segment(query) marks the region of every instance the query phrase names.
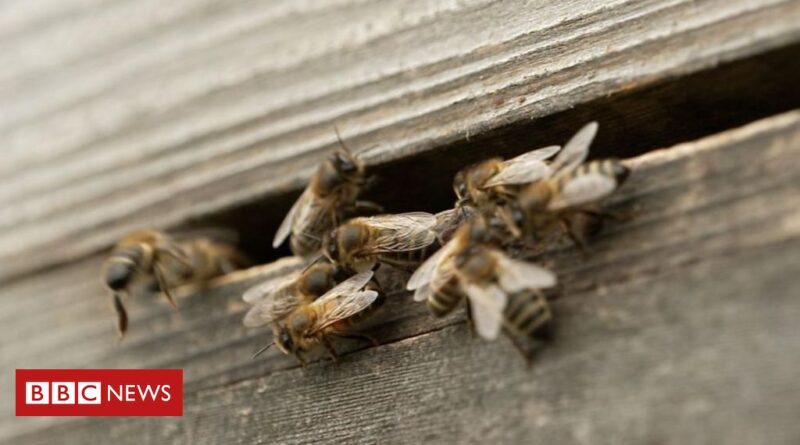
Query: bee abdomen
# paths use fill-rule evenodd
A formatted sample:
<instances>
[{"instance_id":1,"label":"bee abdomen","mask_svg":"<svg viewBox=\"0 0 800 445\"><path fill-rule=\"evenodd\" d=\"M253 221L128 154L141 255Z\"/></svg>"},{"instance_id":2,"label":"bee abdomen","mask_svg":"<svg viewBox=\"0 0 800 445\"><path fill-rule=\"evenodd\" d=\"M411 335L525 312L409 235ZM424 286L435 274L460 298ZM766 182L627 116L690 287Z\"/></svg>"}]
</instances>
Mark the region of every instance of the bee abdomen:
<instances>
[{"instance_id":1,"label":"bee abdomen","mask_svg":"<svg viewBox=\"0 0 800 445\"><path fill-rule=\"evenodd\" d=\"M509 325L513 327L517 334L529 337L534 337L549 325L552 317L549 305L545 298L538 293L528 292L522 292L511 296L505 312L505 316Z\"/></svg>"},{"instance_id":2,"label":"bee abdomen","mask_svg":"<svg viewBox=\"0 0 800 445\"><path fill-rule=\"evenodd\" d=\"M434 316L439 317L443 317L453 310L463 298L463 294L459 290L455 283L449 282L444 286L433 291L429 296L427 300L427 306Z\"/></svg>"},{"instance_id":3,"label":"bee abdomen","mask_svg":"<svg viewBox=\"0 0 800 445\"><path fill-rule=\"evenodd\" d=\"M435 241L434 243L423 248L407 251L395 252L380 254L379 261L404 270L412 271L415 269L436 251L439 246Z\"/></svg>"}]
</instances>

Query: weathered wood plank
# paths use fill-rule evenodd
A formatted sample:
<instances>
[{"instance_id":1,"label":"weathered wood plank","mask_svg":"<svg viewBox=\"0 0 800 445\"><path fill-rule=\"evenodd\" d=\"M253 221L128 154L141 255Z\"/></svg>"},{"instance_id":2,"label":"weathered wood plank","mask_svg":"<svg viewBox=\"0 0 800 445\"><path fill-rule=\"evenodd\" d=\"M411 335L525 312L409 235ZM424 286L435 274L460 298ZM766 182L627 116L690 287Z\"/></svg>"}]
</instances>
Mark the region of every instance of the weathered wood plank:
<instances>
[{"instance_id":1,"label":"weathered wood plank","mask_svg":"<svg viewBox=\"0 0 800 445\"><path fill-rule=\"evenodd\" d=\"M248 356L267 339L260 332L249 332L239 325L245 307L238 299L249 278L182 301L179 317L160 304L134 304L131 337L115 348L112 324L99 284L82 295L54 288L56 304L32 294L52 275L55 281L90 275L91 261L67 273L56 271L0 289L0 302L4 310L1 368L62 366L183 366L187 381L186 415L181 419L123 419L61 420L14 418L10 401L4 398L0 419L0 438L27 432L13 443L47 443L55 437L70 442L106 441L176 443L265 442L298 443L312 439L416 442L428 440L478 443L488 438L510 443L539 438L546 442L589 443L794 443L800 436L795 417L798 410L796 369L800 354L796 323L800 310L795 297L799 283L794 268L800 258L800 112L792 112L716 136L629 160L634 172L613 206L636 213L632 220L609 227L594 243L587 259L571 248L557 249L547 257L563 282L563 296L554 302L559 327L556 343L543 351L530 372L506 340L490 344L470 339L459 315L437 322L402 294L393 295L374 332L384 345L350 353L338 369L323 361L303 371L289 358L273 353L253 362ZM0 386L9 387L12 373L3 371ZM69 304L71 293L80 311Z\"/></svg>"},{"instance_id":2,"label":"weathered wood plank","mask_svg":"<svg viewBox=\"0 0 800 445\"><path fill-rule=\"evenodd\" d=\"M215 5L182 1L166 9L162 2L121 1L102 6L103 14L94 18L91 6L67 17L44 19L35 7L18 25L19 33L0 39L0 47L16 47L15 42L29 42L25 50L3 52L11 69L0 81L0 132L6 145L0 180L0 280L80 257L108 246L124 233L142 226L168 227L262 196L296 188L333 142L332 126L338 124L354 147L379 146L366 157L373 164L417 153L511 122L539 117L594 99L799 41L800 2L796 0L666 0L591 2L585 0L536 2L430 2L418 0L395 2L310 2L300 9L289 2L254 8L255 2ZM74 44L50 45L54 36Z\"/></svg>"}]
</instances>

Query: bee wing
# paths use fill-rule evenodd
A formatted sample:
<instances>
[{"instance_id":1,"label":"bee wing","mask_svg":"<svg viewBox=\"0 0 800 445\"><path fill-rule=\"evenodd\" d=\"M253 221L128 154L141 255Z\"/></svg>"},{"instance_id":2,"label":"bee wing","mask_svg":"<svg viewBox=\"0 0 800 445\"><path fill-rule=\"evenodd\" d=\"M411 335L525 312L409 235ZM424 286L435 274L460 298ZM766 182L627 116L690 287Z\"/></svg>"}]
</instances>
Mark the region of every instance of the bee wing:
<instances>
[{"instance_id":1,"label":"bee wing","mask_svg":"<svg viewBox=\"0 0 800 445\"><path fill-rule=\"evenodd\" d=\"M552 171L545 161L555 155L562 148L559 146L548 146L528 152L504 162L499 172L487 180L482 188L492 187L505 184L523 184L533 182L550 175Z\"/></svg>"},{"instance_id":2,"label":"bee wing","mask_svg":"<svg viewBox=\"0 0 800 445\"><path fill-rule=\"evenodd\" d=\"M450 241L441 248L436 251L435 253L419 266L409 279L406 286L406 290L414 290L431 282L439 266L443 259L449 256L455 245L455 241Z\"/></svg>"},{"instance_id":3,"label":"bee wing","mask_svg":"<svg viewBox=\"0 0 800 445\"><path fill-rule=\"evenodd\" d=\"M559 210L570 207L574 207L584 205L595 202L611 194L617 187L617 183L614 178L598 173L589 173L573 178L563 185L561 192L549 203L548 208L551 210Z\"/></svg>"},{"instance_id":4,"label":"bee wing","mask_svg":"<svg viewBox=\"0 0 800 445\"><path fill-rule=\"evenodd\" d=\"M264 281L249 288L244 292L242 297L244 301L252 305L268 297L285 290L289 287L293 285L300 275L301 271L295 271L295 272L286 277Z\"/></svg>"},{"instance_id":5,"label":"bee wing","mask_svg":"<svg viewBox=\"0 0 800 445\"><path fill-rule=\"evenodd\" d=\"M563 149L555 159L551 166L555 172L571 169L579 165L585 160L588 155L589 148L597 132L598 128L597 122L590 122L581 128L565 145Z\"/></svg>"},{"instance_id":6,"label":"bee wing","mask_svg":"<svg viewBox=\"0 0 800 445\"><path fill-rule=\"evenodd\" d=\"M273 248L279 247L291 233L296 221L302 220L307 218L310 216L311 204L313 200L311 189L307 187L304 191L293 205L285 217L277 231L273 240Z\"/></svg>"},{"instance_id":7,"label":"bee wing","mask_svg":"<svg viewBox=\"0 0 800 445\"><path fill-rule=\"evenodd\" d=\"M310 332L315 333L337 322L348 318L368 308L378 297L378 292L371 290L366 290L353 293L336 295L334 304L327 310L317 322L316 326Z\"/></svg>"},{"instance_id":8,"label":"bee wing","mask_svg":"<svg viewBox=\"0 0 800 445\"><path fill-rule=\"evenodd\" d=\"M384 215L365 218L361 220L379 232L372 245L363 252L367 254L414 250L428 246L436 240L436 234L433 230L437 223L436 216L425 212L412 212L394 215Z\"/></svg>"},{"instance_id":9,"label":"bee wing","mask_svg":"<svg viewBox=\"0 0 800 445\"><path fill-rule=\"evenodd\" d=\"M180 231L173 233L171 231L170 236L177 242L183 242L201 239L207 239L214 242L233 245L239 244L239 234L236 230L220 227L205 227L207 228L189 229Z\"/></svg>"},{"instance_id":10,"label":"bee wing","mask_svg":"<svg viewBox=\"0 0 800 445\"><path fill-rule=\"evenodd\" d=\"M426 283L418 287L414 292L414 301L419 302L425 301L429 298L430 290L430 285Z\"/></svg>"},{"instance_id":11,"label":"bee wing","mask_svg":"<svg viewBox=\"0 0 800 445\"><path fill-rule=\"evenodd\" d=\"M312 304L324 305L329 304L330 300L335 299L342 295L352 294L353 293L360 290L371 280L374 273L371 270L354 275L338 284L317 299Z\"/></svg>"},{"instance_id":12,"label":"bee wing","mask_svg":"<svg viewBox=\"0 0 800 445\"><path fill-rule=\"evenodd\" d=\"M503 315L508 299L506 293L499 287L493 284L482 286L474 284L466 284L465 291L470 302L472 318L474 323L475 329L481 337L488 340L492 340L496 339L501 329L503 322Z\"/></svg>"},{"instance_id":13,"label":"bee wing","mask_svg":"<svg viewBox=\"0 0 800 445\"><path fill-rule=\"evenodd\" d=\"M514 162L504 166L501 170L486 181L482 188L492 187L507 184L522 184L534 182L549 176L553 170L543 161L538 159L530 159L523 162Z\"/></svg>"},{"instance_id":14,"label":"bee wing","mask_svg":"<svg viewBox=\"0 0 800 445\"><path fill-rule=\"evenodd\" d=\"M507 293L511 294L528 289L537 289L553 287L556 283L556 277L554 273L544 268L534 264L522 261L512 259L500 252L495 253L497 260L497 265L498 281L502 289Z\"/></svg>"},{"instance_id":15,"label":"bee wing","mask_svg":"<svg viewBox=\"0 0 800 445\"><path fill-rule=\"evenodd\" d=\"M299 303L297 298L291 290L291 287L283 287L268 295L256 303L246 314L243 320L243 324L247 327L256 327L264 325L283 318L295 309Z\"/></svg>"}]
</instances>

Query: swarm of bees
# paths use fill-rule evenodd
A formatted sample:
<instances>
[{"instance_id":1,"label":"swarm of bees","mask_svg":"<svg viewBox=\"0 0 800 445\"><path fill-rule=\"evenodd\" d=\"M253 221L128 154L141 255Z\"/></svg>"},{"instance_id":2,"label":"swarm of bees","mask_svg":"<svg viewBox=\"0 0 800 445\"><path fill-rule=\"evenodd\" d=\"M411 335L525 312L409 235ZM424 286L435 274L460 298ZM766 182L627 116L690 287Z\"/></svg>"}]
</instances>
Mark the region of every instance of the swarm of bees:
<instances>
[{"instance_id":1,"label":"swarm of bees","mask_svg":"<svg viewBox=\"0 0 800 445\"><path fill-rule=\"evenodd\" d=\"M456 196L454 207L434 215L422 212L382 214L380 206L357 199L370 181L363 162L350 151L336 132L340 146L317 170L275 234L273 247L279 247L288 237L292 253L306 260L307 267L285 278L257 284L245 292L242 299L252 306L243 319L246 327L270 326L273 341L256 353L254 358L272 346L306 364L307 354L321 345L335 361L338 357L332 338L361 339L377 345L374 339L358 330L359 324L383 304L387 295L374 274L383 265L410 273L406 286L415 301L426 303L432 315L443 318L463 302L472 332L489 341L505 333L530 362L529 346L552 337L553 319L545 292L557 285L556 275L543 266L521 259L519 252L541 252L554 243L567 238L584 249L587 235L611 215L602 210L601 202L624 183L630 171L618 160L585 161L598 127L594 122L585 125L563 146L546 146L508 160L493 158L465 168L455 176L453 186ZM113 292L121 333L128 323L120 296L129 292L134 278L152 282L173 303L170 288L187 282L202 283L212 277L247 265L242 256L230 243L223 244L204 237L180 241L160 232L148 231L131 235L119 244L107 263L105 282Z\"/></svg>"}]
</instances>

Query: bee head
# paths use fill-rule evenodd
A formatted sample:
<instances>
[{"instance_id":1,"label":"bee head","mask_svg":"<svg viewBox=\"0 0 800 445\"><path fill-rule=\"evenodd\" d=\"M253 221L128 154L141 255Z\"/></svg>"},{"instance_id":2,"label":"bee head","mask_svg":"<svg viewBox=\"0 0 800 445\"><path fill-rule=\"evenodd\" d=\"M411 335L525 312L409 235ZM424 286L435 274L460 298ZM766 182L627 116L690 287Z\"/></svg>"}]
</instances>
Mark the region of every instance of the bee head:
<instances>
[{"instance_id":1,"label":"bee head","mask_svg":"<svg viewBox=\"0 0 800 445\"><path fill-rule=\"evenodd\" d=\"M359 168L356 160L350 153L343 150L337 150L332 157L331 161L336 171L345 177L350 177L358 172Z\"/></svg>"}]
</instances>

